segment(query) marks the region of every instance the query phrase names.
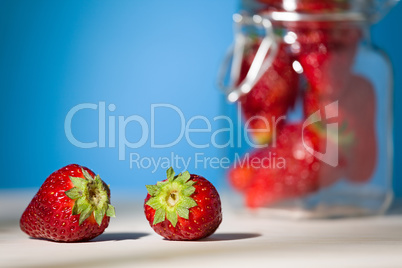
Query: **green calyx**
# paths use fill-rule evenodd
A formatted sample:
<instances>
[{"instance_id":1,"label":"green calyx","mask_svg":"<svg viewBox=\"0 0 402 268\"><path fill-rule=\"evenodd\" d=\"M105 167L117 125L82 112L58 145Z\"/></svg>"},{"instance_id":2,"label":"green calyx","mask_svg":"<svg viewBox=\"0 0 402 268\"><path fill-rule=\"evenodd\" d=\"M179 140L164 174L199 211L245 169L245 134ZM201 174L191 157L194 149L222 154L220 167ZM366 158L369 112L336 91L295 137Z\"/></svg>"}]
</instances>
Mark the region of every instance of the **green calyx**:
<instances>
[{"instance_id":1,"label":"green calyx","mask_svg":"<svg viewBox=\"0 0 402 268\"><path fill-rule=\"evenodd\" d=\"M64 193L67 195L67 196L75 201L72 211L72 215L80 215L79 222L79 226L89 217L93 214L96 221L99 226L100 226L105 215L111 217L115 217L115 208L110 204L110 200L108 195L109 187L100 179L99 175L92 177L86 170L82 169L82 172L85 178L77 177L70 177L71 182L73 183L74 187Z\"/></svg>"},{"instance_id":2,"label":"green calyx","mask_svg":"<svg viewBox=\"0 0 402 268\"><path fill-rule=\"evenodd\" d=\"M189 209L198 205L196 202L191 196L195 191L195 187L193 185L197 182L190 180L190 175L188 171L181 173L176 176L172 167L167 170L167 180L159 182L155 185L145 185L151 197L146 203L149 206L153 208L155 212L153 224L155 225L167 219L175 227L178 221L178 217L189 219Z\"/></svg>"},{"instance_id":3,"label":"green calyx","mask_svg":"<svg viewBox=\"0 0 402 268\"><path fill-rule=\"evenodd\" d=\"M325 123L324 123L320 120L315 120L318 122L313 123L312 126L315 133L322 137L327 137L331 142L337 141L338 144L342 147L347 148L353 145L355 141L355 137L354 133L350 129L347 121L343 121L340 126L338 130L334 132L327 129Z\"/></svg>"}]
</instances>

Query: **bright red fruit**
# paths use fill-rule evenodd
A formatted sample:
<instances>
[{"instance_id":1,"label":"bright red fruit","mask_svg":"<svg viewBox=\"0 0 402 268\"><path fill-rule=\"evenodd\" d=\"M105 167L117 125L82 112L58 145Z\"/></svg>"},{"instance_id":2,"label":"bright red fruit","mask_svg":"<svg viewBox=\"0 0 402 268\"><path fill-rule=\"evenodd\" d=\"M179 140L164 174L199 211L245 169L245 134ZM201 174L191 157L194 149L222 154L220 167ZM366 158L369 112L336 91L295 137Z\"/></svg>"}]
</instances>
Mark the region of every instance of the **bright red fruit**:
<instances>
[{"instance_id":1,"label":"bright red fruit","mask_svg":"<svg viewBox=\"0 0 402 268\"><path fill-rule=\"evenodd\" d=\"M347 27L338 27L334 26L328 29L318 28L316 29L310 25L306 28L300 27L300 25L292 30L297 34L297 40L300 45L300 51L297 59L300 63L303 69L303 73L307 79L313 91L317 91L321 94L331 95L335 96L347 86L352 73L351 69L353 65L358 43L361 35L360 29L353 26Z\"/></svg>"},{"instance_id":2,"label":"bright red fruit","mask_svg":"<svg viewBox=\"0 0 402 268\"><path fill-rule=\"evenodd\" d=\"M20 220L20 229L32 237L48 239L55 241L68 242L85 241L90 240L103 233L108 226L110 218L115 216L114 208L110 203L110 191L108 186L97 176L90 169L75 164L71 164L56 171L47 178L24 212Z\"/></svg>"},{"instance_id":3,"label":"bright red fruit","mask_svg":"<svg viewBox=\"0 0 402 268\"><path fill-rule=\"evenodd\" d=\"M314 150L318 149L316 144L317 140L315 134L308 131L304 131L304 143L302 137L303 129L300 123L286 125L275 142L271 147L259 150L264 150L267 157L274 155L276 159L276 165L272 165L268 167L264 166L254 169L254 177L246 192L246 205L252 208L271 204L275 202L290 198L302 197L317 191L320 187L319 174L321 163L315 157L306 150L306 146Z\"/></svg>"},{"instance_id":4,"label":"bright red fruit","mask_svg":"<svg viewBox=\"0 0 402 268\"><path fill-rule=\"evenodd\" d=\"M222 220L221 203L219 195L215 187L206 179L198 175L190 174L186 171L176 176L172 168L167 169L167 179L154 185L146 185L148 193L144 203L144 209L145 215L150 225L154 230L158 234L169 240L196 240L204 238L214 233L219 226Z\"/></svg>"},{"instance_id":5,"label":"bright red fruit","mask_svg":"<svg viewBox=\"0 0 402 268\"><path fill-rule=\"evenodd\" d=\"M265 149L259 149L246 154L240 161L234 163L234 164L229 171L227 175L229 180L230 185L235 189L241 192L245 192L252 182L254 178L255 168L259 168L263 164L267 164L261 162L269 156L269 150Z\"/></svg>"},{"instance_id":6,"label":"bright red fruit","mask_svg":"<svg viewBox=\"0 0 402 268\"><path fill-rule=\"evenodd\" d=\"M323 188L330 186L342 177L344 171L342 163L339 167L333 167L315 157L306 148L310 148L316 152L321 152L325 153L325 141L321 136L307 128L303 130L301 123L294 123L285 126L276 141L269 147L259 149L246 156L232 167L228 175L231 185L238 190L245 193L246 205L252 208L264 206L287 199L303 197L316 192Z\"/></svg>"},{"instance_id":7,"label":"bright red fruit","mask_svg":"<svg viewBox=\"0 0 402 268\"><path fill-rule=\"evenodd\" d=\"M356 75L352 75L344 89L335 97L320 94L310 90L306 91L304 98L304 107L306 117L314 113L318 110L324 111L326 106L335 101L338 101L338 117L327 120L323 118L321 123L325 126L328 123L337 123L339 127L338 137L339 147L339 157L343 165L345 178L354 182L364 182L370 179L375 169L377 156L377 144L375 130L375 93L372 85L366 78ZM321 137L326 134L320 125L312 125L308 128Z\"/></svg>"},{"instance_id":8,"label":"bright red fruit","mask_svg":"<svg viewBox=\"0 0 402 268\"><path fill-rule=\"evenodd\" d=\"M288 111L294 104L297 96L298 86L298 76L292 67L293 59L287 51L286 45L282 44L275 59L272 64L248 94L244 95L240 99L242 110L245 120L249 122L249 129L257 131L252 132L253 137L258 144L265 144L270 142L274 132L279 130L275 128L280 128L284 121L279 117L286 115ZM250 48L246 50L241 67L240 82L245 78L249 70L259 46L259 42L254 42Z\"/></svg>"},{"instance_id":9,"label":"bright red fruit","mask_svg":"<svg viewBox=\"0 0 402 268\"><path fill-rule=\"evenodd\" d=\"M228 173L228 178L230 183L232 187L239 191L243 191L248 188L253 178L254 172L252 168L250 166L246 165L247 166L232 167Z\"/></svg>"},{"instance_id":10,"label":"bright red fruit","mask_svg":"<svg viewBox=\"0 0 402 268\"><path fill-rule=\"evenodd\" d=\"M347 169L347 178L354 182L365 182L369 180L373 174L376 166L377 158L377 143L375 127L375 119L376 99L374 89L371 83L363 77L359 76L354 76L351 81L350 85L348 89L349 94L345 98L345 108L350 116L350 126L354 131L356 138L352 148L351 153L347 156L349 160L350 164Z\"/></svg>"}]
</instances>

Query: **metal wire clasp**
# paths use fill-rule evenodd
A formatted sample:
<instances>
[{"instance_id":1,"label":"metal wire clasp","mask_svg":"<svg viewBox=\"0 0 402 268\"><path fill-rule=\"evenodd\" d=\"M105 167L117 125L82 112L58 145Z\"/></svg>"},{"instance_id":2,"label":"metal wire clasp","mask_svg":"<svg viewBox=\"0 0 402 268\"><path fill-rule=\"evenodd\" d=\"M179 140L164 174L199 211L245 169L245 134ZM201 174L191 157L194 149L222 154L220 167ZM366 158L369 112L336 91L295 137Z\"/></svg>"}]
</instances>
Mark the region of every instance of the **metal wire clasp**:
<instances>
[{"instance_id":1,"label":"metal wire clasp","mask_svg":"<svg viewBox=\"0 0 402 268\"><path fill-rule=\"evenodd\" d=\"M264 73L271 65L278 51L278 45L275 38L272 24L270 20L259 15L250 16L238 14L233 14L234 26L234 44L230 47L219 72L218 81L219 87L227 94L227 99L231 102L235 102L242 96L249 93ZM247 40L247 36L243 31L244 26L262 27L265 31L265 35L262 40L256 54L254 59L246 76L242 82L238 83L244 50ZM229 84L225 85L225 79L230 69Z\"/></svg>"}]
</instances>

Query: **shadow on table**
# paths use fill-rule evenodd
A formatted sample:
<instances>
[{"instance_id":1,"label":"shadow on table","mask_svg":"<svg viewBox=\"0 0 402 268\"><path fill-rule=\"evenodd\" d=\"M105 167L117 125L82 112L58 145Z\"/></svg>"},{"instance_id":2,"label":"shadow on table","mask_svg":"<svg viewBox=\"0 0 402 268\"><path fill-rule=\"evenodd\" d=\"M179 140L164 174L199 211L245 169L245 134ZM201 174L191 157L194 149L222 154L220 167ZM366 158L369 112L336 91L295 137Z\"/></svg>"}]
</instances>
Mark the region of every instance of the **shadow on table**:
<instances>
[{"instance_id":1,"label":"shadow on table","mask_svg":"<svg viewBox=\"0 0 402 268\"><path fill-rule=\"evenodd\" d=\"M133 232L123 232L119 233L105 233L91 240L90 242L96 242L113 241L132 240L136 240L142 237L149 235L149 233Z\"/></svg>"},{"instance_id":2,"label":"shadow on table","mask_svg":"<svg viewBox=\"0 0 402 268\"><path fill-rule=\"evenodd\" d=\"M255 233L216 233L212 235L211 236L201 240L202 241L222 241L239 240L248 239L257 237L261 236L261 234Z\"/></svg>"},{"instance_id":3,"label":"shadow on table","mask_svg":"<svg viewBox=\"0 0 402 268\"><path fill-rule=\"evenodd\" d=\"M120 233L106 233L102 234L95 238L89 241L85 241L67 242L59 242L44 238L37 238L29 237L29 239L41 241L48 241L56 243L89 243L96 242L115 241L132 240L136 240L142 237L149 235L149 233L142 233L126 232L122 232Z\"/></svg>"}]
</instances>

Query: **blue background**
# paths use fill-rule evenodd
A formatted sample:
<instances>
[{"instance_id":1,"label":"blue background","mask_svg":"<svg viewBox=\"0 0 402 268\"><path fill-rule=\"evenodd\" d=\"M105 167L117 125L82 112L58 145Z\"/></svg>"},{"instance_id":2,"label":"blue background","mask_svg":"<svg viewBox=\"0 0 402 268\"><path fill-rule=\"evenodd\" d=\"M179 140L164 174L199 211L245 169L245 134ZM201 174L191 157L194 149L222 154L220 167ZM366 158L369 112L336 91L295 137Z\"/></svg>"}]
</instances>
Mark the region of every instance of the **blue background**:
<instances>
[{"instance_id":1,"label":"blue background","mask_svg":"<svg viewBox=\"0 0 402 268\"><path fill-rule=\"evenodd\" d=\"M215 84L217 71L227 48L232 41L232 14L237 10L238 0L158 1L154 0L132 1L127 0L107 1L0 0L0 36L1 168L0 188L19 188L38 187L51 172L70 163L77 163L90 167L114 188L144 190L143 185L164 179L165 171L159 168L154 174L151 169L130 168L128 153L137 153L142 157L157 157L169 156L173 152L183 157L194 157L194 153L203 153L206 157L223 156L223 151L212 146L203 149L194 148L184 139L173 148L159 149L151 148L150 141L138 149L126 149L126 161L119 161L118 140L115 147L108 145L109 132L107 127L105 148L84 149L76 147L69 142L64 131L64 120L70 109L80 103L114 104L116 108L113 112L106 109L106 120L112 117L118 122L120 116L127 117L137 115L150 122L151 104L160 103L169 103L181 109L187 122L192 116L201 115L212 120L212 132L221 126L211 118L222 114L223 98ZM402 8L400 4L392 10L388 16L372 28L373 42L390 56L395 71L394 118L395 152L394 167L394 187L397 195L402 197L402 181L397 174L402 174L402 139L397 138L402 135L402 106L397 101L401 99L402 81L402 54L400 47L402 36L400 31ZM174 140L180 133L180 122L178 114L170 109L161 109L156 112L155 138L158 143L167 143ZM84 142L98 141L98 111L86 109L78 112L73 121L72 130L75 137ZM190 171L201 174L219 185L222 180L222 170L191 166ZM141 138L141 126L134 122L127 125L126 138L134 143ZM210 142L210 134L192 134L192 140L200 144ZM198 120L191 127L205 128L205 124ZM117 138L119 134L117 126L114 132Z\"/></svg>"}]
</instances>

